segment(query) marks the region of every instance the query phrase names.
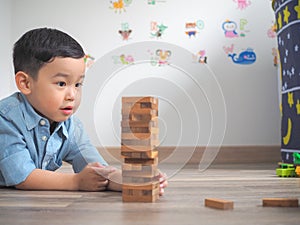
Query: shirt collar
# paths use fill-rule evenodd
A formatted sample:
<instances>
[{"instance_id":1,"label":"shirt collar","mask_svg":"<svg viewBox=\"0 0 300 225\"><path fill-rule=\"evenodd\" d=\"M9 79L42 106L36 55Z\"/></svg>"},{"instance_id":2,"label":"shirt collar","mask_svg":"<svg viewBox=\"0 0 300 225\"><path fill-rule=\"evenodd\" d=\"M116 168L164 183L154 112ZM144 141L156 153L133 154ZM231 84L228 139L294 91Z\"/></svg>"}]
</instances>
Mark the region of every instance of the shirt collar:
<instances>
[{"instance_id":1,"label":"shirt collar","mask_svg":"<svg viewBox=\"0 0 300 225\"><path fill-rule=\"evenodd\" d=\"M32 106L28 101L26 97L26 96L21 93L20 93L19 97L20 101L24 103L23 115L27 129L30 130L34 129L37 125L38 126L41 120L47 121L47 123L49 123L48 120L37 113ZM59 122L56 127L54 131L54 132L58 132L60 129L65 138L68 138L68 132L66 127L65 122Z\"/></svg>"},{"instance_id":2,"label":"shirt collar","mask_svg":"<svg viewBox=\"0 0 300 225\"><path fill-rule=\"evenodd\" d=\"M24 103L23 105L24 109L22 109L23 113L23 115L27 129L30 130L31 130L38 125L38 123L42 120L40 119L45 119L37 113L28 101L26 97L21 92L19 96L20 101Z\"/></svg>"},{"instance_id":3,"label":"shirt collar","mask_svg":"<svg viewBox=\"0 0 300 225\"><path fill-rule=\"evenodd\" d=\"M59 122L56 127L53 133L58 132L59 132L60 129L61 131L61 132L66 139L69 137L67 128L66 127L65 122Z\"/></svg>"}]
</instances>

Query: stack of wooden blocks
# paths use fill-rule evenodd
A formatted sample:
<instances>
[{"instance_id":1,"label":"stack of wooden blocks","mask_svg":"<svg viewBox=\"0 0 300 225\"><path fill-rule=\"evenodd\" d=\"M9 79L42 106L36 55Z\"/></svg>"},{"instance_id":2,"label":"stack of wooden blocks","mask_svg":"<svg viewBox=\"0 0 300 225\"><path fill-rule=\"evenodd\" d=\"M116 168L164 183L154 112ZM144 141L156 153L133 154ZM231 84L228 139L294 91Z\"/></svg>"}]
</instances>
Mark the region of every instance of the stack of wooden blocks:
<instances>
[{"instance_id":1,"label":"stack of wooden blocks","mask_svg":"<svg viewBox=\"0 0 300 225\"><path fill-rule=\"evenodd\" d=\"M123 97L122 100L121 145L121 155L124 160L122 167L123 190L122 195L123 202L155 202L159 197L159 172L157 167L158 163L158 155L157 146L159 145L158 130L158 99L153 97Z\"/></svg>"}]
</instances>

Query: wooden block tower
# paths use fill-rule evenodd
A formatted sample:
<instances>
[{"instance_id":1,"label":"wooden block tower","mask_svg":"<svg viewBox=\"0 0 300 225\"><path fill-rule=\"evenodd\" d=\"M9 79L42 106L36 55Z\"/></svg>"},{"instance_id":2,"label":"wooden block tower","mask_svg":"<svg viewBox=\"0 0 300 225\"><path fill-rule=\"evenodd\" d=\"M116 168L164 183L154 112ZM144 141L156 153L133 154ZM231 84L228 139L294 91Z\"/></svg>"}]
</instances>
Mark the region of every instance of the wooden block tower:
<instances>
[{"instance_id":1,"label":"wooden block tower","mask_svg":"<svg viewBox=\"0 0 300 225\"><path fill-rule=\"evenodd\" d=\"M124 160L122 167L123 190L122 195L123 202L155 202L159 197L159 172L157 167L158 161L158 154L157 147L159 143L158 132L158 99L153 97L123 97L122 100L121 145L121 155Z\"/></svg>"}]
</instances>

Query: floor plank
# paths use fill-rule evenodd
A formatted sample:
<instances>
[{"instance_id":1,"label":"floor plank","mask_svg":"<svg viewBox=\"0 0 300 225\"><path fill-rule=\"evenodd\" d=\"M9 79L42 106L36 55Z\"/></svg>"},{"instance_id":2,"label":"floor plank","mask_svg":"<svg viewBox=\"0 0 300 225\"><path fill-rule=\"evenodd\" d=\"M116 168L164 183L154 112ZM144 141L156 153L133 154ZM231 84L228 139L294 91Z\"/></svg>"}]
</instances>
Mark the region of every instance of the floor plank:
<instances>
[{"instance_id":1,"label":"floor plank","mask_svg":"<svg viewBox=\"0 0 300 225\"><path fill-rule=\"evenodd\" d=\"M169 185L164 196L155 203L123 203L121 193L115 192L70 192L24 191L4 188L0 189L0 224L29 224L33 225L47 224L51 225L56 224L72 225L81 224L135 224L139 225L148 224L203 224L207 225L214 224L229 224L233 225L250 224L257 224L261 225L268 224L299 224L300 207L294 207L281 208L275 207L262 207L262 198L300 198L300 178L281 178L276 176L274 166L266 165L237 166L219 165L200 173L197 167L185 167L172 176L169 180ZM204 207L205 198L215 198L234 201L234 209L227 211ZM68 172L68 167L63 169Z\"/></svg>"}]
</instances>

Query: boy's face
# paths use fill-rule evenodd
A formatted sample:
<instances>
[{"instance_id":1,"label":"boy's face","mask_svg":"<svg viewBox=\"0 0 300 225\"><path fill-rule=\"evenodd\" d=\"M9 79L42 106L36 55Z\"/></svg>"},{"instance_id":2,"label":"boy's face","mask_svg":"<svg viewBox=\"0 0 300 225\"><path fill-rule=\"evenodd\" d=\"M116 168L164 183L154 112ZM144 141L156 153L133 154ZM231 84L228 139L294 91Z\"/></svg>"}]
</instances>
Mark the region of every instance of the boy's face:
<instances>
[{"instance_id":1,"label":"boy's face","mask_svg":"<svg viewBox=\"0 0 300 225\"><path fill-rule=\"evenodd\" d=\"M52 61L44 65L39 72L36 80L30 78L30 86L31 92L26 96L31 104L39 113L47 118L51 122L59 122L67 120L79 107L81 99L82 88L81 87L83 83L85 71L85 66L84 59L64 58L57 57Z\"/></svg>"}]
</instances>

